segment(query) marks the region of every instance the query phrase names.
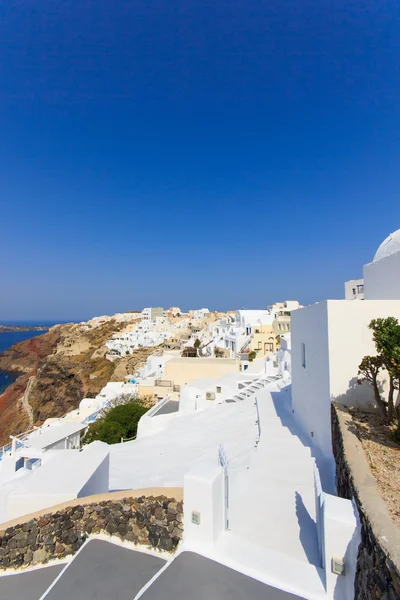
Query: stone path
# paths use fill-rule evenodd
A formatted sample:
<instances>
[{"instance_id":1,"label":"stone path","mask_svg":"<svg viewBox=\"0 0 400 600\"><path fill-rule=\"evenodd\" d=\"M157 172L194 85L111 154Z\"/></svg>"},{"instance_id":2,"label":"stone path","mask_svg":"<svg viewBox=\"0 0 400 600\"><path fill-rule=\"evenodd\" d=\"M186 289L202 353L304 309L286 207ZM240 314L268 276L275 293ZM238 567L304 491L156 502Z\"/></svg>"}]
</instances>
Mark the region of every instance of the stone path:
<instances>
[{"instance_id":1,"label":"stone path","mask_svg":"<svg viewBox=\"0 0 400 600\"><path fill-rule=\"evenodd\" d=\"M34 421L33 415L33 411L29 403L29 397L31 390L31 389L36 378L36 376L31 376L28 381L28 383L24 394L21 400L23 408L27 414L29 422L29 426L28 429L32 429Z\"/></svg>"}]
</instances>

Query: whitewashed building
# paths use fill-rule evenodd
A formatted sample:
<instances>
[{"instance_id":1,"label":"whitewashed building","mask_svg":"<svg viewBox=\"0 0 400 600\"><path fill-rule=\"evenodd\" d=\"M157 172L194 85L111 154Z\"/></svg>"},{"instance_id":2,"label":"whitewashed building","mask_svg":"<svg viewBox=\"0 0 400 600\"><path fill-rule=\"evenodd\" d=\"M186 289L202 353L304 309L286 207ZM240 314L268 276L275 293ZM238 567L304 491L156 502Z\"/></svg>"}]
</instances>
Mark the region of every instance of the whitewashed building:
<instances>
[{"instance_id":1,"label":"whitewashed building","mask_svg":"<svg viewBox=\"0 0 400 600\"><path fill-rule=\"evenodd\" d=\"M331 455L330 404L334 400L349 406L370 404L374 402L372 390L366 383L358 384L358 366L364 356L376 354L372 333L368 326L373 318L394 316L400 320L400 230L387 238L378 249L372 262L364 266L364 302L356 302L349 300L327 300L296 311L292 315L292 409L297 416L299 422L303 424L304 432L327 457Z\"/></svg>"}]
</instances>

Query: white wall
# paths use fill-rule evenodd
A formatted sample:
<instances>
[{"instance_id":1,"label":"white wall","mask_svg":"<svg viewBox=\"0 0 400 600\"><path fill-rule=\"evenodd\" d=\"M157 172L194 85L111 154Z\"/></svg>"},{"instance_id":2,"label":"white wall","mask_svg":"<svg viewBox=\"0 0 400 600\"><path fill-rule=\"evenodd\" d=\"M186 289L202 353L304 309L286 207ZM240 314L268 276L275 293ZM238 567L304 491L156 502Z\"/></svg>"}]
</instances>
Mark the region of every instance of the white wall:
<instances>
[{"instance_id":1,"label":"white wall","mask_svg":"<svg viewBox=\"0 0 400 600\"><path fill-rule=\"evenodd\" d=\"M310 438L313 431L313 442L328 457L331 452L330 401L335 400L350 406L359 405L371 405L373 401L373 393L368 383L358 384L358 365L366 354L377 354L368 325L373 318L393 316L400 319L400 301L385 300L363 301L329 300L295 311L292 316L292 406L296 419ZM301 346L304 342L306 350L306 368L301 365Z\"/></svg>"},{"instance_id":2,"label":"white wall","mask_svg":"<svg viewBox=\"0 0 400 600\"><path fill-rule=\"evenodd\" d=\"M374 399L371 387L365 383L361 385L357 384L358 374L358 366L365 355L376 355L376 350L372 337L372 333L368 326L373 318L393 316L400 319L400 300L373 300L360 302L348 301L338 301L330 300L328 304L329 348L330 362L330 398L349 406L373 404ZM383 381L387 382L387 377L383 377Z\"/></svg>"},{"instance_id":3,"label":"white wall","mask_svg":"<svg viewBox=\"0 0 400 600\"><path fill-rule=\"evenodd\" d=\"M331 451L330 418L330 409L328 323L327 301L293 311L291 316L292 372L292 408L294 412L294 417L308 437L312 438L314 443L319 446L324 454L330 455ZM301 346L305 343L306 367L302 367Z\"/></svg>"},{"instance_id":4,"label":"white wall","mask_svg":"<svg viewBox=\"0 0 400 600\"><path fill-rule=\"evenodd\" d=\"M396 299L400 300L400 251L392 255L375 262L365 265L363 270L364 274L364 296L365 300L382 299Z\"/></svg>"}]
</instances>

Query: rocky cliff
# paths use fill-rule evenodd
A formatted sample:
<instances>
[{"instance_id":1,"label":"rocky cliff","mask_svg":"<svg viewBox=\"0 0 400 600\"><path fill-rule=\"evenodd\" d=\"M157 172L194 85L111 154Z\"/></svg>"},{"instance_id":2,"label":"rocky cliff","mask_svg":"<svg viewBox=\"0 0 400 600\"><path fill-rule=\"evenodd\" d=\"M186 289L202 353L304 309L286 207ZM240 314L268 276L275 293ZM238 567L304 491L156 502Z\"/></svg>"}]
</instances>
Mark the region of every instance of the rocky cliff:
<instances>
[{"instance_id":1,"label":"rocky cliff","mask_svg":"<svg viewBox=\"0 0 400 600\"><path fill-rule=\"evenodd\" d=\"M0 444L8 443L10 434L14 435L25 431L29 425L28 417L21 402L30 379L29 403L33 410L34 424L38 425L50 417L61 417L67 412L78 407L80 400L84 397L94 397L109 380L122 380L124 374L132 373L140 362L144 361L155 348L145 348L138 350L128 357L111 362L107 360L105 342L115 333L122 330L126 325L113 319L103 324L89 329L76 324L57 325L42 335L16 344L0 355L0 370L21 372L21 376L0 395ZM113 377L117 369L118 377Z\"/></svg>"}]
</instances>

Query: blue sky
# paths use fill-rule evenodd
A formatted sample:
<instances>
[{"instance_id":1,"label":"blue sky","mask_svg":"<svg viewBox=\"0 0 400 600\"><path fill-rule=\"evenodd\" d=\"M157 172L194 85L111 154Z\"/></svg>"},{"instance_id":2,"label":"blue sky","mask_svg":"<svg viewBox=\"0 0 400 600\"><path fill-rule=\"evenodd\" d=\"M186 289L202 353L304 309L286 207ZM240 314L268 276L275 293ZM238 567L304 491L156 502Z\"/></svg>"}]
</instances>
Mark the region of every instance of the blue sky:
<instances>
[{"instance_id":1,"label":"blue sky","mask_svg":"<svg viewBox=\"0 0 400 600\"><path fill-rule=\"evenodd\" d=\"M299 0L112 0L18 0L1 4L0 13L0 251L1 276L0 319L76 319L151 305L221 308L262 307L276 300L297 299L304 303L343 296L343 280L361 276L361 265L370 261L381 240L400 226L400 13L398 1Z\"/></svg>"}]
</instances>

